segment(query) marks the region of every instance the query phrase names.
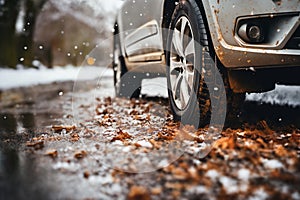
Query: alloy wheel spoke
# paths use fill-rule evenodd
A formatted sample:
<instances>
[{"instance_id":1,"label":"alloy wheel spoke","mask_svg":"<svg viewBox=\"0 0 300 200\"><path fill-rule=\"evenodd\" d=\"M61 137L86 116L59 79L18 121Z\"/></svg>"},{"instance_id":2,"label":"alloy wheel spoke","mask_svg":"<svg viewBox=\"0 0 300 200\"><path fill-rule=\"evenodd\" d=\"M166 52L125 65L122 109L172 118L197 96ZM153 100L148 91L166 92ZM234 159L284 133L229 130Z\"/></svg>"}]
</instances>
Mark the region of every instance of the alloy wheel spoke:
<instances>
[{"instance_id":1,"label":"alloy wheel spoke","mask_svg":"<svg viewBox=\"0 0 300 200\"><path fill-rule=\"evenodd\" d=\"M185 37L186 37L185 33L187 25L188 25L188 20L186 18L182 18L181 21L181 26L180 31L181 33L180 38L181 44L183 47Z\"/></svg>"},{"instance_id":2,"label":"alloy wheel spoke","mask_svg":"<svg viewBox=\"0 0 300 200\"><path fill-rule=\"evenodd\" d=\"M185 78L187 82L189 89L189 91L192 91L194 79L194 72L192 71L193 72L189 71L186 71Z\"/></svg>"},{"instance_id":3,"label":"alloy wheel spoke","mask_svg":"<svg viewBox=\"0 0 300 200\"><path fill-rule=\"evenodd\" d=\"M191 41L188 43L184 52L184 54L186 57L190 55L195 53L195 51L194 42L192 38Z\"/></svg>"},{"instance_id":4,"label":"alloy wheel spoke","mask_svg":"<svg viewBox=\"0 0 300 200\"><path fill-rule=\"evenodd\" d=\"M174 84L173 86L172 84L172 90L174 94L174 97L176 97L179 90L180 92L180 86L183 78L181 73L178 73L180 74L173 79L175 79Z\"/></svg>"},{"instance_id":5,"label":"alloy wheel spoke","mask_svg":"<svg viewBox=\"0 0 300 200\"><path fill-rule=\"evenodd\" d=\"M174 32L173 45L178 55L182 57L184 56L183 47L183 46L181 38L181 34L182 34L179 30L175 29Z\"/></svg>"},{"instance_id":6,"label":"alloy wheel spoke","mask_svg":"<svg viewBox=\"0 0 300 200\"><path fill-rule=\"evenodd\" d=\"M184 77L183 80L181 82L180 88L180 92L181 106L184 107L187 105L190 98L189 90L188 86L189 87L186 79Z\"/></svg>"}]
</instances>

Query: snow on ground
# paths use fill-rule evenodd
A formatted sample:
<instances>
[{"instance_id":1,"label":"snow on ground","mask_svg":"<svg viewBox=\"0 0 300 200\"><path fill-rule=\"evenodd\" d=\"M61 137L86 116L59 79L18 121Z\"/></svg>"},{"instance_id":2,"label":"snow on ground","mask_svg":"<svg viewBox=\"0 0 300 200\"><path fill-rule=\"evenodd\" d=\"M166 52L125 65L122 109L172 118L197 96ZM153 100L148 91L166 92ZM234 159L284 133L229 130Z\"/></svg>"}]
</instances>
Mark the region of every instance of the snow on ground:
<instances>
[{"instance_id":1,"label":"snow on ground","mask_svg":"<svg viewBox=\"0 0 300 200\"><path fill-rule=\"evenodd\" d=\"M16 70L12 69L6 69L0 68L0 90L10 89L15 88L22 87L26 87L41 84L47 84L55 82L71 81L82 80L91 80L99 78L102 76L112 76L112 70L105 67L101 67L89 66L81 67L67 66L65 67L55 67L52 69L42 67L39 69L30 68L28 69L20 68Z\"/></svg>"},{"instance_id":2,"label":"snow on ground","mask_svg":"<svg viewBox=\"0 0 300 200\"><path fill-rule=\"evenodd\" d=\"M262 158L260 159L266 168L271 169L277 169L284 168L284 165L279 161L274 159L270 160Z\"/></svg>"},{"instance_id":3,"label":"snow on ground","mask_svg":"<svg viewBox=\"0 0 300 200\"><path fill-rule=\"evenodd\" d=\"M39 69L25 69L21 67L17 70L11 69L0 69L0 90L15 88L20 87L26 87L34 85L42 84L46 84L54 82L70 81L83 80L91 80L99 78L103 76L113 76L113 71L106 67L85 66L80 68L72 66L68 66L64 67L55 67L52 69L50 69L43 67ZM300 104L300 86L289 86L277 85L275 89L269 92L258 94L260 93L256 93L248 94L246 99L249 101L253 101L284 105L299 106ZM167 97L167 83L166 78L156 78L154 79L147 79L143 80L142 85L142 94L146 94L149 96L158 96Z\"/></svg>"},{"instance_id":4,"label":"snow on ground","mask_svg":"<svg viewBox=\"0 0 300 200\"><path fill-rule=\"evenodd\" d=\"M299 106L300 104L300 86L294 86L276 85L275 89L271 91L263 93L255 93L247 94L246 99L248 101L254 101L275 104L286 105L295 106ZM154 78L156 79L143 80L143 86L148 86L144 88L142 88L142 94L147 94L151 96L157 96L168 97L167 90L167 82L166 78Z\"/></svg>"},{"instance_id":5,"label":"snow on ground","mask_svg":"<svg viewBox=\"0 0 300 200\"><path fill-rule=\"evenodd\" d=\"M286 104L291 106L295 106L300 105L300 86L290 86L280 85L276 85L276 86L275 90L259 94L260 93L254 93L247 95L247 100L258 101L265 102L273 104Z\"/></svg>"},{"instance_id":6,"label":"snow on ground","mask_svg":"<svg viewBox=\"0 0 300 200\"><path fill-rule=\"evenodd\" d=\"M165 78L160 77L158 78L148 79L144 79L142 82L142 88L141 92L142 94L146 94L149 96L159 96L167 98L168 96L167 83L167 79Z\"/></svg>"}]
</instances>

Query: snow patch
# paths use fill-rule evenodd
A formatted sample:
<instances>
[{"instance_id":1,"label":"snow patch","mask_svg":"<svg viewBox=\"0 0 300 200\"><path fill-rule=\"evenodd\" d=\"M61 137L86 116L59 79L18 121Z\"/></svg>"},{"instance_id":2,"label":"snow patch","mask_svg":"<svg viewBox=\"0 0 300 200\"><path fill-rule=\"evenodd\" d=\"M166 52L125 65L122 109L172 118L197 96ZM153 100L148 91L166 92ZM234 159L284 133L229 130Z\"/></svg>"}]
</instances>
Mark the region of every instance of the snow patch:
<instances>
[{"instance_id":1,"label":"snow patch","mask_svg":"<svg viewBox=\"0 0 300 200\"><path fill-rule=\"evenodd\" d=\"M77 163L72 163L74 162L69 163L65 162L58 162L54 164L53 167L54 170L67 170L71 172L76 172L80 167L81 166Z\"/></svg>"},{"instance_id":2,"label":"snow patch","mask_svg":"<svg viewBox=\"0 0 300 200\"><path fill-rule=\"evenodd\" d=\"M238 178L243 181L248 181L250 177L250 171L247 169L240 169L239 171L238 169L237 175L238 173Z\"/></svg>"},{"instance_id":3,"label":"snow patch","mask_svg":"<svg viewBox=\"0 0 300 200\"><path fill-rule=\"evenodd\" d=\"M272 169L277 169L282 168L284 167L282 163L277 160L273 159L274 160L270 160L262 158L261 159L261 160L265 168Z\"/></svg>"},{"instance_id":4,"label":"snow patch","mask_svg":"<svg viewBox=\"0 0 300 200\"><path fill-rule=\"evenodd\" d=\"M226 176L222 176L220 179L221 184L222 184L224 189L225 189L228 194L231 194L239 192L239 187L236 180L235 180L231 178Z\"/></svg>"},{"instance_id":5,"label":"snow patch","mask_svg":"<svg viewBox=\"0 0 300 200\"><path fill-rule=\"evenodd\" d=\"M118 184L113 184L110 188L110 192L113 194L121 194L122 190L122 186Z\"/></svg>"},{"instance_id":6,"label":"snow patch","mask_svg":"<svg viewBox=\"0 0 300 200\"><path fill-rule=\"evenodd\" d=\"M220 176L219 172L216 170L209 170L208 172L207 170L206 176L213 180L217 180L215 179Z\"/></svg>"},{"instance_id":7,"label":"snow patch","mask_svg":"<svg viewBox=\"0 0 300 200\"><path fill-rule=\"evenodd\" d=\"M158 77L160 78L146 79L142 80L142 86L141 93L143 94L147 94L147 96L159 96L167 98L168 96L167 84L167 80L166 78Z\"/></svg>"},{"instance_id":8,"label":"snow patch","mask_svg":"<svg viewBox=\"0 0 300 200\"><path fill-rule=\"evenodd\" d=\"M298 86L290 86L280 85L276 85L275 89L271 91L263 93L252 93L247 95L246 100L252 101L256 101L274 104L288 105L293 106L299 106L300 104L300 87Z\"/></svg>"},{"instance_id":9,"label":"snow patch","mask_svg":"<svg viewBox=\"0 0 300 200\"><path fill-rule=\"evenodd\" d=\"M103 185L113 183L113 177L111 175L107 175L105 176L100 176L102 177L96 176L92 176L88 178L90 179L88 179L91 184Z\"/></svg>"},{"instance_id":10,"label":"snow patch","mask_svg":"<svg viewBox=\"0 0 300 200\"><path fill-rule=\"evenodd\" d=\"M126 146L122 148L122 151L126 153L128 153L132 151L132 150L131 146Z\"/></svg>"},{"instance_id":11,"label":"snow patch","mask_svg":"<svg viewBox=\"0 0 300 200\"><path fill-rule=\"evenodd\" d=\"M255 191L253 196L250 197L249 200L264 200L268 198L269 196L265 191L265 190L261 188Z\"/></svg>"},{"instance_id":12,"label":"snow patch","mask_svg":"<svg viewBox=\"0 0 300 200\"><path fill-rule=\"evenodd\" d=\"M47 68L43 66L35 60L35 65L39 67L39 69L26 69L20 65L17 66L17 70L11 69L0 69L0 90L21 87L26 87L34 85L42 84L46 84L54 82L72 81L79 80L92 80L98 78L102 76L113 76L113 71L106 67L84 66L80 68L72 66L60 67L55 67L51 69ZM251 101L256 101L276 104L283 105L300 106L300 86L289 86L277 85L275 90L268 92L259 94L257 93L248 94L246 100ZM167 80L163 76L158 78L150 79L144 79L142 82L142 94L147 94L147 96L159 96L167 98L168 97L167 84Z\"/></svg>"},{"instance_id":13,"label":"snow patch","mask_svg":"<svg viewBox=\"0 0 300 200\"><path fill-rule=\"evenodd\" d=\"M196 187L189 188L188 191L189 193L196 194L204 194L208 192L208 188L204 186L194 186Z\"/></svg>"},{"instance_id":14,"label":"snow patch","mask_svg":"<svg viewBox=\"0 0 300 200\"><path fill-rule=\"evenodd\" d=\"M84 80L91 80L105 76L112 76L112 70L105 67L98 67L92 66L80 67L82 68L72 66L60 67L55 67L51 69L43 67L38 69L30 68L26 69L19 65L17 70L13 69L0 69L0 90L10 89L15 88L32 86L42 84L47 84L55 82L71 81Z\"/></svg>"},{"instance_id":15,"label":"snow patch","mask_svg":"<svg viewBox=\"0 0 300 200\"><path fill-rule=\"evenodd\" d=\"M169 160L163 159L165 160L161 160L157 166L160 168L163 168L168 166L171 164L167 161Z\"/></svg>"},{"instance_id":16,"label":"snow patch","mask_svg":"<svg viewBox=\"0 0 300 200\"><path fill-rule=\"evenodd\" d=\"M294 192L292 195L292 199L299 200L300 199L300 195L299 192Z\"/></svg>"},{"instance_id":17,"label":"snow patch","mask_svg":"<svg viewBox=\"0 0 300 200\"><path fill-rule=\"evenodd\" d=\"M271 91L263 93L255 93L247 94L246 96L246 100L249 101L256 101L265 103L269 103L282 105L299 106L300 104L300 86L294 86L276 85L275 89ZM160 78L148 79L144 79L142 82L142 94L146 94L149 96L155 96L168 97L167 84L167 79L164 77L158 77Z\"/></svg>"},{"instance_id":18,"label":"snow patch","mask_svg":"<svg viewBox=\"0 0 300 200\"><path fill-rule=\"evenodd\" d=\"M137 144L141 145L143 147L148 148L152 148L153 146L150 142L143 140L142 141L138 141Z\"/></svg>"}]
</instances>

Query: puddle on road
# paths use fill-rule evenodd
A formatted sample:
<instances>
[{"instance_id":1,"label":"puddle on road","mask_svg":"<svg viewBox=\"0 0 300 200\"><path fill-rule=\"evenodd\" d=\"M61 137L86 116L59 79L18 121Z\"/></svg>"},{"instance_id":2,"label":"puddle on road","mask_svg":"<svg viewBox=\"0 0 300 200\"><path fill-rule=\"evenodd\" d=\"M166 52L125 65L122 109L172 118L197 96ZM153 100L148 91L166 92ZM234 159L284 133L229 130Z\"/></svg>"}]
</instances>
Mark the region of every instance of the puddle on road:
<instances>
[{"instance_id":1,"label":"puddle on road","mask_svg":"<svg viewBox=\"0 0 300 200\"><path fill-rule=\"evenodd\" d=\"M21 153L17 150L1 147L0 156L0 182L1 186L0 197L2 199L40 199L51 198L51 192L52 194L51 187L47 184L51 182L46 178L50 176L48 176L45 170L36 168L36 161L33 157L29 157Z\"/></svg>"},{"instance_id":2,"label":"puddle on road","mask_svg":"<svg viewBox=\"0 0 300 200\"><path fill-rule=\"evenodd\" d=\"M54 103L52 100L47 103L42 105L36 104L17 104L13 106L5 107L1 108L0 113L0 199L40 199L51 198L51 194L54 193L51 176L49 176L49 171L38 167L40 161L36 159L35 155L30 155L25 148L25 143L28 139L47 131L51 125L58 123L63 117L63 110L59 109L59 105Z\"/></svg>"},{"instance_id":3,"label":"puddle on road","mask_svg":"<svg viewBox=\"0 0 300 200\"><path fill-rule=\"evenodd\" d=\"M47 186L49 182L47 174L48 172L40 168L37 168L37 162L33 156L29 156L22 150L24 147L24 139L33 137L36 133L35 131L39 129L39 126L41 131L46 128L41 128L46 122L50 122L48 113L42 113L38 114L28 112L17 114L7 113L0 113L0 142L1 146L0 151L0 191L0 199L45 199L45 197L51 198L51 187Z\"/></svg>"},{"instance_id":4,"label":"puddle on road","mask_svg":"<svg viewBox=\"0 0 300 200\"><path fill-rule=\"evenodd\" d=\"M62 86L56 83L54 89L50 86L41 86L34 96L39 96L40 92L43 96L31 102L18 102L15 104L8 104L2 107L0 111L0 199L51 199L74 197L74 190L85 190L76 197L83 199L96 193L84 181L83 172L79 172L81 176L75 176L67 175L63 176L59 173L52 173L60 170L59 162L53 162L55 161L44 154L47 149L55 148L55 142L49 146L45 145L44 149L37 151L26 147L26 142L35 137L43 135L49 135L53 137L51 129L52 125L68 124L72 125L74 121L72 107L72 87L68 86ZM94 83L85 81L81 84L85 89L78 91L74 94L77 105L91 105L91 101L95 100L93 92L89 91ZM81 144L75 143L73 146L68 143L67 144L62 141L58 143L62 150L67 150L79 148ZM87 118L92 108L86 108L82 106L79 119L83 120ZM111 84L102 84L103 92L100 88L98 95L107 95L108 90L113 91ZM73 159L73 153L65 152L65 155ZM70 165L71 169L77 171L74 166ZM71 188L66 190L61 190L61 188ZM108 198L104 194L103 199ZM86 163L87 167L92 164ZM46 95L48 90L52 91ZM74 186L74 182L79 183ZM30 91L36 91L31 88ZM97 169L98 165L93 167ZM44 88L48 89L45 92ZM62 162L64 167L65 162ZM108 87L109 89L103 87Z\"/></svg>"}]
</instances>

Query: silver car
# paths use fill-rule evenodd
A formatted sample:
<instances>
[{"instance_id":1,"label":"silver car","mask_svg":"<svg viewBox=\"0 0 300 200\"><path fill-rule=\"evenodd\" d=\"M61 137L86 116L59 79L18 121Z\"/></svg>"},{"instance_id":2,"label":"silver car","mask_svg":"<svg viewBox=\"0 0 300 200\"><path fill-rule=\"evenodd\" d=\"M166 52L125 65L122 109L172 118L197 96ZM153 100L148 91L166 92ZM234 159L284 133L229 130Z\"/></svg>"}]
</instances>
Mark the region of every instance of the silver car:
<instances>
[{"instance_id":1,"label":"silver car","mask_svg":"<svg viewBox=\"0 0 300 200\"><path fill-rule=\"evenodd\" d=\"M136 98L140 95L142 79L160 76L166 76L170 105L175 120L181 120L185 118L188 122L198 118L197 125L206 125L211 117L212 100L221 97L222 91L215 95L215 91L223 89L226 93L226 100L227 116L235 118L239 113L239 107L244 101L246 92L262 92L274 89L276 83L283 84L300 84L300 0L252 0L246 1L232 0L127 0L118 13L114 29L114 65L116 95L120 96ZM218 73L222 78L221 82L216 79Z\"/></svg>"}]
</instances>

